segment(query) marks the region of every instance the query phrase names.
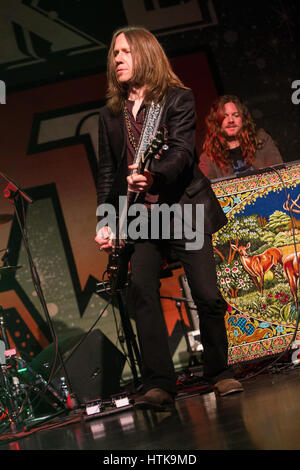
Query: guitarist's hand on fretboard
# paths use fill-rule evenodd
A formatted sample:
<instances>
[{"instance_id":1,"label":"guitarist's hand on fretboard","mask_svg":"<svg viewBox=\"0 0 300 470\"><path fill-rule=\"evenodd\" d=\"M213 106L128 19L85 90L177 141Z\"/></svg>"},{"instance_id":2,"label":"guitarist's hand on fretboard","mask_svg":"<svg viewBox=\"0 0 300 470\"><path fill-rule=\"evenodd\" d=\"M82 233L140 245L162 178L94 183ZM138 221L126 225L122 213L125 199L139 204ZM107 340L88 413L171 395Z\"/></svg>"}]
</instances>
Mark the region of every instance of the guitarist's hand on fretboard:
<instances>
[{"instance_id":1,"label":"guitarist's hand on fretboard","mask_svg":"<svg viewBox=\"0 0 300 470\"><path fill-rule=\"evenodd\" d=\"M143 173L139 173L139 172L134 170L138 170L138 164L133 164L128 166L129 171L133 172L127 177L128 189L128 191L135 192L147 192L151 187L153 183L153 177L151 173L146 169L143 170Z\"/></svg>"}]
</instances>

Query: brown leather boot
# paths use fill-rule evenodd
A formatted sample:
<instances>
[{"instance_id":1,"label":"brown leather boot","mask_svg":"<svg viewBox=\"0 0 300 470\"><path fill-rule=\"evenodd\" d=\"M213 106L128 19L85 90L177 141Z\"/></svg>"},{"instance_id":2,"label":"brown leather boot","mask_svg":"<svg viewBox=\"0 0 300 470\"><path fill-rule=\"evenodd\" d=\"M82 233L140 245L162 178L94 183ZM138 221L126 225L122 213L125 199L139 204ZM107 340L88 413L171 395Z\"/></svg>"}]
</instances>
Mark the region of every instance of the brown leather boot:
<instances>
[{"instance_id":1,"label":"brown leather boot","mask_svg":"<svg viewBox=\"0 0 300 470\"><path fill-rule=\"evenodd\" d=\"M153 388L148 391L143 395L136 398L135 400L134 407L137 409L141 409L145 410L147 409L155 411L171 411L175 409L175 401L172 395L164 390L159 388Z\"/></svg>"},{"instance_id":2,"label":"brown leather boot","mask_svg":"<svg viewBox=\"0 0 300 470\"><path fill-rule=\"evenodd\" d=\"M242 392L244 389L241 383L235 379L231 378L227 378L219 381L215 384L213 388L216 395L223 396L225 396L233 393Z\"/></svg>"}]
</instances>

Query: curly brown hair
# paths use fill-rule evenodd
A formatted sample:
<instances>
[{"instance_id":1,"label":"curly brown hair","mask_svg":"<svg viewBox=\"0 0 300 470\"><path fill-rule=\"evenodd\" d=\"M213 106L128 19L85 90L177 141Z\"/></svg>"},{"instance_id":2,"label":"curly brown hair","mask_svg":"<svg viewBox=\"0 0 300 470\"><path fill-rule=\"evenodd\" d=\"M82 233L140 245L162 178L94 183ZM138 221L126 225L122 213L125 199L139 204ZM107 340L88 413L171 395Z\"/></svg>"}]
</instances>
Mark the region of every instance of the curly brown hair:
<instances>
[{"instance_id":1,"label":"curly brown hair","mask_svg":"<svg viewBox=\"0 0 300 470\"><path fill-rule=\"evenodd\" d=\"M242 119L242 127L239 133L236 137L239 142L245 161L251 165L255 155L256 150L262 146L262 142L257 139L257 129L252 117L247 107L241 102L237 96L233 95L223 95L216 100L213 104L208 115L205 120L207 130L203 147L203 149L211 160L216 162L220 168L228 168L230 164L229 159L229 148L225 133L221 126L224 118L224 108L225 104L231 102L235 104Z\"/></svg>"},{"instance_id":2,"label":"curly brown hair","mask_svg":"<svg viewBox=\"0 0 300 470\"><path fill-rule=\"evenodd\" d=\"M128 83L119 83L116 77L116 73L114 61L114 47L117 36L123 33L127 40L132 53L134 68L134 73L129 85L139 88L146 84L144 102L147 106L152 101L157 102L161 101L170 87L175 87L186 88L182 82L173 71L168 59L162 47L152 33L142 27L134 26L129 26L117 30L113 35L108 55L107 64L107 78L108 80L107 105L113 112L117 113L121 111L127 98L128 90Z\"/></svg>"}]
</instances>

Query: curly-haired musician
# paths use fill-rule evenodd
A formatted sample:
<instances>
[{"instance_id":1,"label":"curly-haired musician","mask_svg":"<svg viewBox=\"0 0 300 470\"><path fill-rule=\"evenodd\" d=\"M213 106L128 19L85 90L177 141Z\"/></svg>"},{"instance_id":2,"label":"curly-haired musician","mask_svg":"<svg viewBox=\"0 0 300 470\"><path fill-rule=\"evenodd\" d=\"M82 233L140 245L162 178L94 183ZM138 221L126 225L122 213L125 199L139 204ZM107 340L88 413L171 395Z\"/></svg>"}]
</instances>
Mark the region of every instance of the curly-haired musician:
<instances>
[{"instance_id":1,"label":"curly-haired musician","mask_svg":"<svg viewBox=\"0 0 300 470\"><path fill-rule=\"evenodd\" d=\"M204 152L200 155L200 167L203 173L210 179L234 176L243 176L247 171L265 168L270 166L279 164L283 161L279 151L276 145L269 134L263 129L257 129L254 121L247 107L235 95L223 95L216 100L212 106L209 114L206 118L206 125L207 129L203 148Z\"/></svg>"}]
</instances>

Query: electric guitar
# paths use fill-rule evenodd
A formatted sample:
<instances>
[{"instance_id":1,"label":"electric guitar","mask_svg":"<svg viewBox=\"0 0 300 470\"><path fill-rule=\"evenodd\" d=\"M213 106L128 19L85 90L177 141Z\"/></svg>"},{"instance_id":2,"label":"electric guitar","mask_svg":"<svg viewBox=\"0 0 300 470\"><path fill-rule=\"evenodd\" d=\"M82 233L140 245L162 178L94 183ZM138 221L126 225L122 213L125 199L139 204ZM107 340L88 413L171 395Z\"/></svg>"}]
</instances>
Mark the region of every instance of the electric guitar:
<instances>
[{"instance_id":1,"label":"electric guitar","mask_svg":"<svg viewBox=\"0 0 300 470\"><path fill-rule=\"evenodd\" d=\"M128 266L132 250L132 244L129 239L122 240L122 233L124 233L123 226L127 219L128 208L133 204L137 197L140 193L129 191L127 193L127 206L125 206L119 218L117 225L118 225L115 243L113 250L109 257L107 268L108 283L112 293L118 292L127 285L128 277ZM162 148L165 150L169 147L166 145L167 137L167 130L165 126L162 126L157 132L149 145L141 157L140 161L137 169L132 171L142 174L152 158L156 156Z\"/></svg>"}]
</instances>

